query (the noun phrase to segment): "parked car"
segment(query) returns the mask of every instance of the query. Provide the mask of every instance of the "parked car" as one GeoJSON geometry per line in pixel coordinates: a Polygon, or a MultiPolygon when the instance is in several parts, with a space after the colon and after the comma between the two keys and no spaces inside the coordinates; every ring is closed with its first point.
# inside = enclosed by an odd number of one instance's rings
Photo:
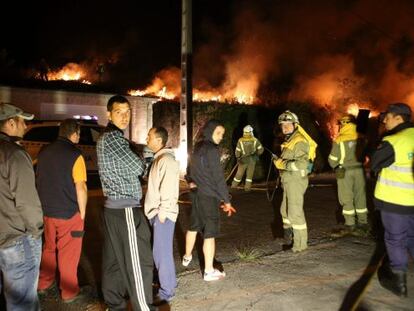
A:
{"type": "MultiPolygon", "coordinates": [[[[56,140],[58,136],[60,121],[31,121],[33,122],[28,122],[26,132],[21,143],[31,157],[34,165],[36,164],[38,154],[42,147],[56,140]]],[[[77,146],[81,150],[85,160],[88,174],[97,174],[98,169],[97,165],[96,144],[97,139],[104,129],[104,127],[96,123],[96,121],[86,121],[80,120],[81,129],[80,136],[80,140],[77,146]]]]}

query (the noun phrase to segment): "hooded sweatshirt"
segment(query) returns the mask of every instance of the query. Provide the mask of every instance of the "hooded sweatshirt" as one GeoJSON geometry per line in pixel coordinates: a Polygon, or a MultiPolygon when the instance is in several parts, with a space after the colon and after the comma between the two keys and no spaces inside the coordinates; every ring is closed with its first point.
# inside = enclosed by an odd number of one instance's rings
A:
{"type": "Polygon", "coordinates": [[[195,146],[190,165],[189,172],[189,179],[197,185],[198,191],[206,195],[215,197],[220,200],[224,201],[224,203],[230,203],[229,194],[224,175],[223,169],[220,162],[220,155],[218,145],[213,142],[212,135],[217,126],[223,126],[218,120],[210,120],[206,125],[203,131],[203,139],[195,146]]]}
{"type": "Polygon", "coordinates": [[[149,220],[158,215],[163,218],[165,217],[174,222],[176,221],[178,213],[179,176],[179,164],[176,160],[172,150],[163,148],[154,155],[154,159],[149,173],[147,190],[144,208],[145,214],[149,220]]]}

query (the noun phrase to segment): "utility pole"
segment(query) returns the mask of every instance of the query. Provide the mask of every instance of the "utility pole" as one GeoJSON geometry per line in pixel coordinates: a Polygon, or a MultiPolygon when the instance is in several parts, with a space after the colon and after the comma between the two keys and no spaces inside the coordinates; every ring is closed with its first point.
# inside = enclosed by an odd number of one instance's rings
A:
{"type": "Polygon", "coordinates": [[[192,148],[193,133],[192,128],[193,128],[192,115],[192,0],[182,0],[182,24],[181,47],[181,85],[180,108],[180,139],[179,152],[181,156],[181,172],[184,173],[187,165],[188,154],[191,154],[192,148]]]}

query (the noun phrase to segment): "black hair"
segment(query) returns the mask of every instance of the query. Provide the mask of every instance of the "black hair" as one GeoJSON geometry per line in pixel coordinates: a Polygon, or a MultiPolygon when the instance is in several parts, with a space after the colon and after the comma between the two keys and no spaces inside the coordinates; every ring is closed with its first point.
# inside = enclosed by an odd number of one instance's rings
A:
{"type": "Polygon", "coordinates": [[[79,132],[80,132],[80,125],[76,119],[66,119],[62,121],[59,127],[59,133],[58,135],[62,137],[68,138],[73,134],[79,132]]]}
{"type": "Polygon", "coordinates": [[[125,104],[125,103],[129,105],[130,107],[130,104],[127,98],[121,95],[114,95],[108,100],[107,107],[107,111],[110,112],[111,112],[115,103],[125,104]]]}
{"type": "Polygon", "coordinates": [[[155,133],[157,137],[161,138],[162,143],[163,147],[165,147],[168,140],[168,134],[167,130],[163,127],[153,127],[155,133]]]}

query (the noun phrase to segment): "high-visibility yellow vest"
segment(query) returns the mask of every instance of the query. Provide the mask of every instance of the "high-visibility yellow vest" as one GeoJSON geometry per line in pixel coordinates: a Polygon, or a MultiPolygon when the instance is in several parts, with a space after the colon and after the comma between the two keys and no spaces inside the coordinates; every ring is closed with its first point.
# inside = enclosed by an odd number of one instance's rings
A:
{"type": "Polygon", "coordinates": [[[388,136],[383,139],[391,144],[395,153],[395,162],[388,167],[382,169],[377,180],[375,191],[375,197],[380,200],[391,203],[404,206],[414,206],[414,128],[407,128],[393,135],[388,136]]]}

